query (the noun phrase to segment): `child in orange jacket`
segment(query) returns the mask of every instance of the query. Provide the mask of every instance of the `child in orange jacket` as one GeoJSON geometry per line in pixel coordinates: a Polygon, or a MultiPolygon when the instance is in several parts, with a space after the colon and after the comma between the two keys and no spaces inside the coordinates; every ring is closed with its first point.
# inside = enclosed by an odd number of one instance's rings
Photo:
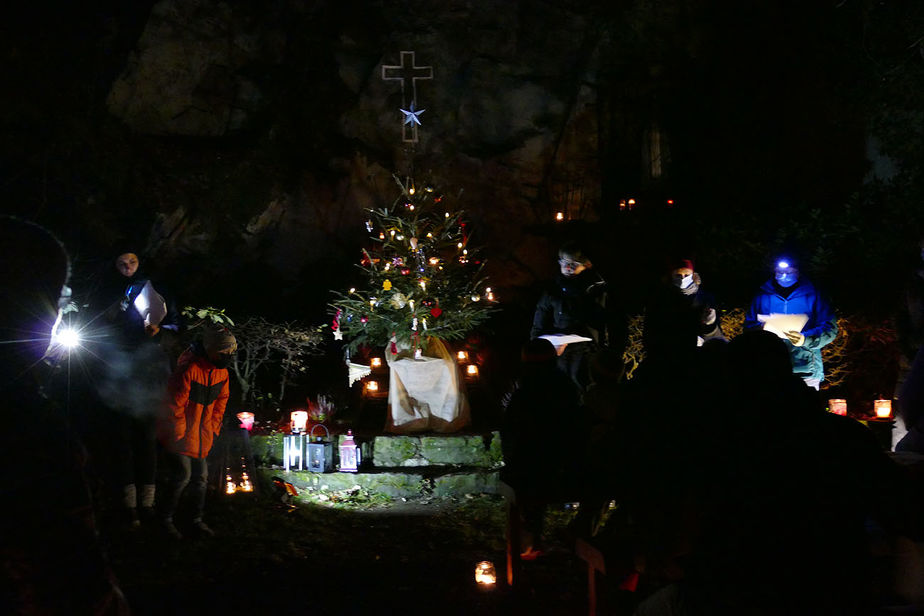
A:
{"type": "Polygon", "coordinates": [[[227,369],[237,348],[236,339],[228,329],[208,330],[200,341],[194,344],[180,356],[177,366],[168,384],[168,409],[160,424],[160,441],[166,450],[167,474],[161,507],[161,513],[165,532],[174,538],[181,539],[182,535],[174,525],[173,517],[183,491],[192,480],[191,493],[194,500],[192,527],[201,536],[213,536],[213,532],[203,521],[204,508],[208,474],[207,458],[215,437],[220,431],[222,420],[229,395],[229,374],[227,369]]]}

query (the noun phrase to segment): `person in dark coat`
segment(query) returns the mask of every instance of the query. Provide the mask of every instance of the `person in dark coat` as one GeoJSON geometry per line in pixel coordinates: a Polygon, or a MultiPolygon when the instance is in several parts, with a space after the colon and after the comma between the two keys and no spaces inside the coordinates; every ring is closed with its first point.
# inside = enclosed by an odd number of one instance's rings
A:
{"type": "Polygon", "coordinates": [[[504,465],[500,478],[517,490],[517,501],[523,529],[521,540],[524,559],[532,558],[537,553],[542,533],[546,499],[558,491],[568,490],[569,471],[574,470],[580,462],[570,446],[555,456],[549,448],[561,426],[566,426],[569,433],[582,435],[587,426],[579,400],[578,390],[572,380],[556,368],[556,356],[554,346],[546,339],[534,339],[525,345],[521,354],[521,373],[504,411],[501,427],[501,437],[504,465]]]}
{"type": "Polygon", "coordinates": [[[684,334],[690,343],[700,346],[711,340],[727,341],[719,322],[714,296],[703,289],[701,276],[695,271],[693,261],[688,259],[681,259],[675,263],[670,272],[670,279],[657,285],[646,304],[643,340],[647,355],[656,355],[672,346],[672,341],[665,338],[684,334]],[[696,334],[695,338],[686,335],[693,332],[696,334]]]}
{"type": "Polygon", "coordinates": [[[807,316],[807,321],[800,331],[787,331],[778,333],[789,349],[793,373],[799,376],[810,386],[818,390],[824,377],[822,348],[834,340],[838,332],[835,312],[811,282],[801,276],[797,262],[791,256],[777,259],[772,278],[762,285],[752,301],[745,318],[744,330],[764,329],[767,316],[777,314],[807,316]]]}
{"type": "Polygon", "coordinates": [[[162,343],[170,341],[179,328],[180,319],[170,295],[160,284],[158,289],[142,269],[138,256],[132,252],[123,252],[116,258],[108,281],[96,301],[108,334],[100,343],[97,353],[102,362],[97,379],[98,396],[109,411],[109,425],[112,431],[113,480],[117,485],[125,517],[132,526],[139,526],[141,518],[154,520],[154,509],[157,450],[156,441],[156,417],[165,402],[166,384],[170,374],[170,358],[162,343]]]}
{"type": "Polygon", "coordinates": [[[626,328],[626,317],[614,307],[605,280],[598,274],[583,248],[573,242],[562,246],[559,251],[559,272],[546,292],[539,299],[535,311],[530,336],[534,339],[544,335],[576,335],[589,339],[556,347],[559,368],[573,380],[582,392],[591,384],[589,363],[596,351],[602,348],[609,348],[621,353],[625,346],[626,328]]]}
{"type": "Polygon", "coordinates": [[[909,370],[899,394],[901,402],[901,418],[904,424],[906,431],[895,444],[894,448],[896,452],[909,452],[924,454],[924,343],[919,348],[909,370]]]}
{"type": "Polygon", "coordinates": [[[722,464],[714,466],[701,535],[697,540],[687,580],[693,599],[708,607],[700,612],[712,614],[848,615],[873,613],[872,560],[867,529],[871,519],[890,532],[917,538],[922,533],[920,491],[904,468],[889,459],[870,430],[853,419],[825,412],[820,395],[791,372],[787,344],[773,334],[756,330],[743,333],[728,344],[732,416],[722,464]]]}
{"type": "Polygon", "coordinates": [[[60,401],[48,398],[42,384],[48,380],[46,359],[60,324],[62,290],[69,274],[69,258],[60,242],[40,226],[10,217],[0,217],[0,244],[5,251],[0,263],[0,406],[5,426],[0,435],[0,452],[5,476],[0,489],[4,532],[0,534],[0,614],[86,615],[124,615],[130,611],[101,547],[90,488],[85,475],[86,451],[71,427],[60,401]]]}

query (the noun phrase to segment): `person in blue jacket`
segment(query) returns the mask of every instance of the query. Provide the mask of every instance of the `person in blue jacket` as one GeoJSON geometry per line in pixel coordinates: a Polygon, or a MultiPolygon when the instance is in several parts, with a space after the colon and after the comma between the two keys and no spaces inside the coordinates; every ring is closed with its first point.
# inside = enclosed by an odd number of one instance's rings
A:
{"type": "Polygon", "coordinates": [[[744,330],[764,328],[764,323],[760,316],[775,314],[804,314],[809,318],[800,331],[786,331],[779,336],[787,343],[792,364],[793,373],[800,377],[810,386],[818,390],[824,377],[822,353],[821,349],[835,339],[837,334],[836,315],[828,302],[823,298],[811,282],[801,277],[796,259],[786,257],[776,260],[773,278],[764,283],[752,301],[745,319],[744,330]]]}

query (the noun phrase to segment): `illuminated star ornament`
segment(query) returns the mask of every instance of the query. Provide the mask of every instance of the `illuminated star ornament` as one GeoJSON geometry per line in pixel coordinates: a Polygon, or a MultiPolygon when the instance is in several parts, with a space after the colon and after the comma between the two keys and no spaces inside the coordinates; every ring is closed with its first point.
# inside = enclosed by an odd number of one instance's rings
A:
{"type": "Polygon", "coordinates": [[[400,110],[405,116],[403,124],[413,126],[414,124],[421,125],[419,115],[423,113],[426,109],[416,110],[415,112],[415,104],[412,100],[409,110],[401,109],[400,110]]]}

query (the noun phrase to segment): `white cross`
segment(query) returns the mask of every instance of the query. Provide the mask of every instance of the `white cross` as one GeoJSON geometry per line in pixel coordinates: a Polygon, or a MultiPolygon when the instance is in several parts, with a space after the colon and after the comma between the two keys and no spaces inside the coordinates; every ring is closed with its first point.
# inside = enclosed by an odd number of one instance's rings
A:
{"type": "MultiPolygon", "coordinates": [[[[432,66],[416,66],[415,59],[415,51],[400,51],[401,65],[382,65],[382,80],[400,81],[402,94],[402,108],[407,109],[408,102],[406,98],[408,87],[411,91],[411,102],[416,106],[417,99],[416,80],[433,80],[433,73],[432,66]]],[[[402,124],[402,138],[404,142],[414,143],[418,142],[417,124],[402,124]]]]}

